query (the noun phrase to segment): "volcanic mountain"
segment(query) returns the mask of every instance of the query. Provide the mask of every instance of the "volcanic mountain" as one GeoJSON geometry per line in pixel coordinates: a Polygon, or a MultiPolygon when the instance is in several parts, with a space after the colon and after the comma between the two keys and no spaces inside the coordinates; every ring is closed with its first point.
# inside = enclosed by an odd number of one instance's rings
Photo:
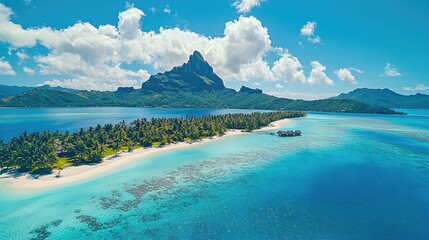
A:
{"type": "Polygon", "coordinates": [[[121,87],[115,92],[57,89],[43,89],[35,88],[28,91],[21,92],[11,96],[5,95],[6,97],[0,100],[0,106],[7,107],[80,107],[103,106],[128,107],[152,107],[175,108],[226,108],[249,109],[293,110],[314,111],[341,112],[376,113],[394,114],[396,112],[384,107],[375,106],[350,99],[328,99],[309,101],[280,98],[265,94],[259,89],[253,89],[243,86],[238,92],[232,89],[226,88],[221,78],[215,74],[212,67],[207,63],[199,52],[195,51],[189,58],[188,62],[169,71],[151,76],[147,81],[143,83],[141,89],[135,89],[131,87],[121,87]]]}
{"type": "Polygon", "coordinates": [[[175,67],[170,71],[159,73],[150,77],[147,81],[142,84],[142,91],[152,91],[156,92],[165,91],[170,91],[174,92],[179,91],[186,91],[195,92],[219,90],[225,89],[222,79],[214,73],[213,69],[198,51],[196,51],[189,57],[189,61],[181,66],[175,67]]]}

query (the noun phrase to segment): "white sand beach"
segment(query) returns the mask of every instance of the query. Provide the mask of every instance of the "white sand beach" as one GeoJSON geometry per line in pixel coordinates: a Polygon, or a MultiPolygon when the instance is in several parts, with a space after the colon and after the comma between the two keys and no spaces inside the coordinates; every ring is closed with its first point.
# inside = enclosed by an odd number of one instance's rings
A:
{"type": "MultiPolygon", "coordinates": [[[[0,179],[0,181],[8,181],[8,187],[12,189],[21,190],[35,190],[48,188],[84,180],[100,175],[127,165],[134,161],[140,160],[144,160],[145,157],[149,157],[162,152],[171,151],[186,148],[201,144],[217,140],[216,139],[228,137],[246,133],[242,132],[239,130],[229,130],[225,135],[203,139],[199,141],[174,143],[163,147],[140,148],[135,150],[132,152],[123,152],[117,157],[108,157],[104,158],[102,163],[93,165],[74,166],[65,168],[61,173],[61,177],[57,178],[56,175],[56,171],[49,175],[41,176],[37,179],[28,174],[17,177],[8,176],[0,179]]],[[[268,126],[255,131],[265,131],[278,128],[292,120],[290,119],[285,119],[273,122],[268,126]]]]}

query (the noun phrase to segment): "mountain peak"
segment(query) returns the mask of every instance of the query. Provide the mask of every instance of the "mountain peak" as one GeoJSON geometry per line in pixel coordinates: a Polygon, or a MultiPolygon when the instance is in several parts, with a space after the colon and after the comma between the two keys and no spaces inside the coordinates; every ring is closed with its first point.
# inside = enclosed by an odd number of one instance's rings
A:
{"type": "Polygon", "coordinates": [[[190,60],[193,59],[197,59],[201,61],[205,61],[201,53],[196,50],[195,50],[191,56],[190,55],[190,60]]]}
{"type": "Polygon", "coordinates": [[[222,79],[215,74],[212,68],[207,61],[205,61],[201,53],[195,50],[192,55],[190,55],[188,62],[179,67],[175,67],[170,71],[151,76],[149,80],[142,84],[142,90],[159,91],[208,91],[225,89],[222,79]]]}
{"type": "Polygon", "coordinates": [[[239,91],[241,93],[259,94],[262,94],[262,90],[257,88],[255,89],[254,89],[244,86],[243,85],[239,91]]]}
{"type": "Polygon", "coordinates": [[[187,72],[194,72],[200,75],[212,74],[213,73],[213,69],[209,64],[207,61],[205,61],[201,53],[197,51],[194,51],[192,55],[190,55],[188,62],[179,67],[174,68],[173,71],[178,70],[176,71],[187,72]]]}

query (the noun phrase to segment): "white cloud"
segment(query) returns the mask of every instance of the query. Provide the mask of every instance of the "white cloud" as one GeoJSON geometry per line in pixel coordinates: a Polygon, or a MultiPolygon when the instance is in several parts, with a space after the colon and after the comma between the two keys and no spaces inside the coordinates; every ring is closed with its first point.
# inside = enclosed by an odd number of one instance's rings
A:
{"type": "Polygon", "coordinates": [[[363,72],[363,70],[356,68],[351,68],[353,67],[347,69],[350,69],[348,70],[354,71],[360,74],[364,73],[363,72]]]}
{"type": "Polygon", "coordinates": [[[397,69],[396,66],[389,64],[391,63],[386,63],[386,65],[384,69],[385,70],[384,73],[386,75],[392,77],[402,76],[401,72],[400,74],[398,67],[397,69]]]}
{"type": "Polygon", "coordinates": [[[426,86],[422,84],[418,84],[415,88],[417,91],[421,91],[428,90],[429,88],[429,87],[426,86]]]}
{"type": "Polygon", "coordinates": [[[316,100],[319,99],[324,99],[339,95],[339,93],[307,93],[295,92],[285,91],[283,92],[267,92],[267,94],[272,95],[277,97],[293,99],[316,100]]]}
{"type": "Polygon", "coordinates": [[[12,67],[8,61],[4,60],[3,56],[1,59],[0,57],[0,75],[6,75],[15,76],[16,74],[12,67]]]}
{"type": "Polygon", "coordinates": [[[357,84],[356,78],[355,77],[352,73],[351,71],[354,71],[358,73],[362,73],[364,72],[360,70],[355,68],[343,68],[336,70],[335,73],[340,80],[343,81],[347,81],[353,84],[357,84]]]}
{"type": "Polygon", "coordinates": [[[312,43],[320,43],[321,40],[319,36],[315,36],[317,37],[311,38],[312,37],[307,38],[308,41],[312,43]]]}
{"type": "Polygon", "coordinates": [[[235,80],[248,81],[254,79],[261,79],[261,78],[266,81],[269,80],[273,80],[273,75],[267,63],[261,59],[256,60],[246,64],[241,65],[239,69],[239,72],[237,73],[232,72],[227,75],[223,78],[225,79],[230,80],[235,80]]]}
{"type": "Polygon", "coordinates": [[[16,54],[20,60],[20,64],[21,63],[30,57],[26,54],[26,53],[22,51],[18,51],[16,54]]]}
{"type": "Polygon", "coordinates": [[[0,41],[6,42],[10,44],[14,47],[30,47],[35,46],[38,39],[44,44],[48,46],[60,40],[58,36],[56,36],[55,31],[50,28],[44,27],[39,28],[35,28],[23,29],[22,26],[11,22],[9,17],[14,13],[11,9],[0,3],[0,41]]]}
{"type": "Polygon", "coordinates": [[[334,84],[333,80],[328,77],[325,72],[326,68],[326,67],[321,64],[317,61],[312,61],[311,63],[312,69],[310,73],[310,76],[307,81],[311,84],[318,84],[320,83],[330,85],[334,85],[334,84]]]}
{"type": "Polygon", "coordinates": [[[285,52],[282,57],[278,60],[274,62],[272,69],[272,71],[275,77],[275,79],[279,79],[283,80],[287,82],[296,82],[305,83],[306,79],[302,66],[300,62],[296,57],[292,56],[289,52],[285,52]]]}
{"type": "Polygon", "coordinates": [[[59,75],[46,83],[61,85],[61,78],[64,78],[64,86],[85,89],[113,90],[120,86],[132,86],[137,87],[150,76],[146,70],[131,71],[123,68],[121,63],[150,65],[155,71],[168,70],[185,62],[194,50],[200,51],[208,62],[212,65],[216,73],[225,80],[253,81],[258,80],[275,80],[279,78],[287,81],[300,82],[305,82],[305,77],[301,64],[298,59],[281,49],[272,46],[268,30],[257,18],[241,16],[237,19],[226,23],[223,36],[217,37],[207,37],[190,31],[177,28],[160,28],[158,32],[152,31],[146,32],[141,30],[142,18],[146,15],[139,9],[129,5],[125,11],[119,13],[117,26],[109,25],[94,26],[90,23],[79,22],[67,28],[55,30],[45,27],[23,29],[21,25],[13,23],[10,18],[13,11],[0,3],[0,41],[9,44],[16,49],[25,47],[30,48],[37,44],[48,48],[48,53],[34,57],[40,73],[44,75],[59,75]],[[265,59],[268,52],[282,54],[281,58],[270,67],[265,59]],[[120,74],[112,74],[113,70],[117,70],[120,74]]]}
{"type": "Polygon", "coordinates": [[[141,18],[146,15],[140,9],[133,7],[132,7],[121,13],[119,15],[118,29],[121,37],[125,39],[134,39],[138,37],[142,34],[140,24],[141,18]]]}
{"type": "Polygon", "coordinates": [[[300,31],[301,35],[308,37],[310,37],[314,35],[314,32],[317,25],[315,22],[307,22],[301,29],[300,31]]]}
{"type": "Polygon", "coordinates": [[[31,76],[35,74],[35,71],[32,69],[28,67],[24,66],[23,69],[23,70],[26,74],[31,76]]]}
{"type": "Polygon", "coordinates": [[[408,91],[422,91],[429,90],[429,87],[424,85],[425,84],[419,84],[414,87],[404,87],[401,89],[408,91]]]}
{"type": "Polygon", "coordinates": [[[170,6],[168,5],[166,5],[163,11],[168,14],[172,13],[171,12],[170,6]]]}
{"type": "MultiPolygon", "coordinates": [[[[313,21],[314,22],[308,22],[301,28],[300,33],[302,36],[306,37],[309,42],[314,43],[319,43],[321,42],[321,38],[319,36],[315,36],[315,28],[317,27],[317,23],[313,21]]],[[[301,42],[300,46],[302,44],[301,42]]]]}
{"type": "Polygon", "coordinates": [[[149,8],[149,9],[154,15],[156,13],[157,9],[156,8],[152,6],[152,7],[149,8]]]}
{"type": "Polygon", "coordinates": [[[251,11],[253,7],[259,7],[262,1],[263,2],[266,0],[237,0],[231,5],[235,7],[238,13],[247,13],[251,11]]]}
{"type": "Polygon", "coordinates": [[[120,86],[130,86],[135,88],[139,88],[142,82],[148,79],[150,75],[146,70],[140,70],[136,72],[129,70],[122,69],[118,63],[117,65],[113,66],[104,66],[103,69],[98,69],[98,71],[92,67],[88,66],[89,70],[87,71],[92,74],[77,75],[73,78],[61,80],[59,79],[55,79],[48,81],[46,81],[43,83],[52,86],[59,86],[69,88],[81,89],[98,90],[114,91],[120,86]]]}
{"type": "Polygon", "coordinates": [[[251,84],[251,85],[256,86],[260,86],[262,85],[258,82],[254,82],[252,83],[251,84]]]}
{"type": "Polygon", "coordinates": [[[275,88],[284,88],[284,86],[282,86],[282,85],[277,83],[275,86],[275,88]]]}
{"type": "Polygon", "coordinates": [[[226,51],[225,58],[226,56],[225,66],[230,72],[237,73],[240,71],[240,65],[254,63],[259,64],[264,54],[271,50],[271,42],[267,27],[263,27],[261,22],[253,16],[247,17],[240,16],[238,20],[231,21],[226,23],[225,26],[224,36],[221,40],[221,42],[224,46],[224,51],[226,51]]]}

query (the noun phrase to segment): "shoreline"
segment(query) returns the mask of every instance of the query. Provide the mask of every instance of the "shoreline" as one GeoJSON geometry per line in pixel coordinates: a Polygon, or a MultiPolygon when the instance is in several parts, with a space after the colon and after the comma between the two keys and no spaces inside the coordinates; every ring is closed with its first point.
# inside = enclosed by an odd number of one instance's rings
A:
{"type": "MultiPolygon", "coordinates": [[[[56,175],[57,171],[54,170],[52,174],[44,175],[38,178],[34,178],[30,175],[26,173],[19,177],[15,177],[8,175],[0,177],[0,181],[7,181],[6,188],[13,190],[39,190],[90,179],[97,176],[110,172],[119,168],[124,167],[133,162],[139,160],[143,161],[148,157],[164,152],[187,148],[198,145],[210,142],[227,137],[245,134],[247,132],[241,132],[241,130],[228,130],[224,135],[205,138],[198,141],[173,143],[163,147],[158,147],[140,148],[136,149],[131,152],[122,152],[118,157],[106,156],[100,164],[65,167],[67,168],[61,171],[61,177],[57,178],[56,175]]],[[[265,131],[275,129],[292,120],[288,118],[270,123],[268,126],[255,130],[256,131],[265,131]]]]}

